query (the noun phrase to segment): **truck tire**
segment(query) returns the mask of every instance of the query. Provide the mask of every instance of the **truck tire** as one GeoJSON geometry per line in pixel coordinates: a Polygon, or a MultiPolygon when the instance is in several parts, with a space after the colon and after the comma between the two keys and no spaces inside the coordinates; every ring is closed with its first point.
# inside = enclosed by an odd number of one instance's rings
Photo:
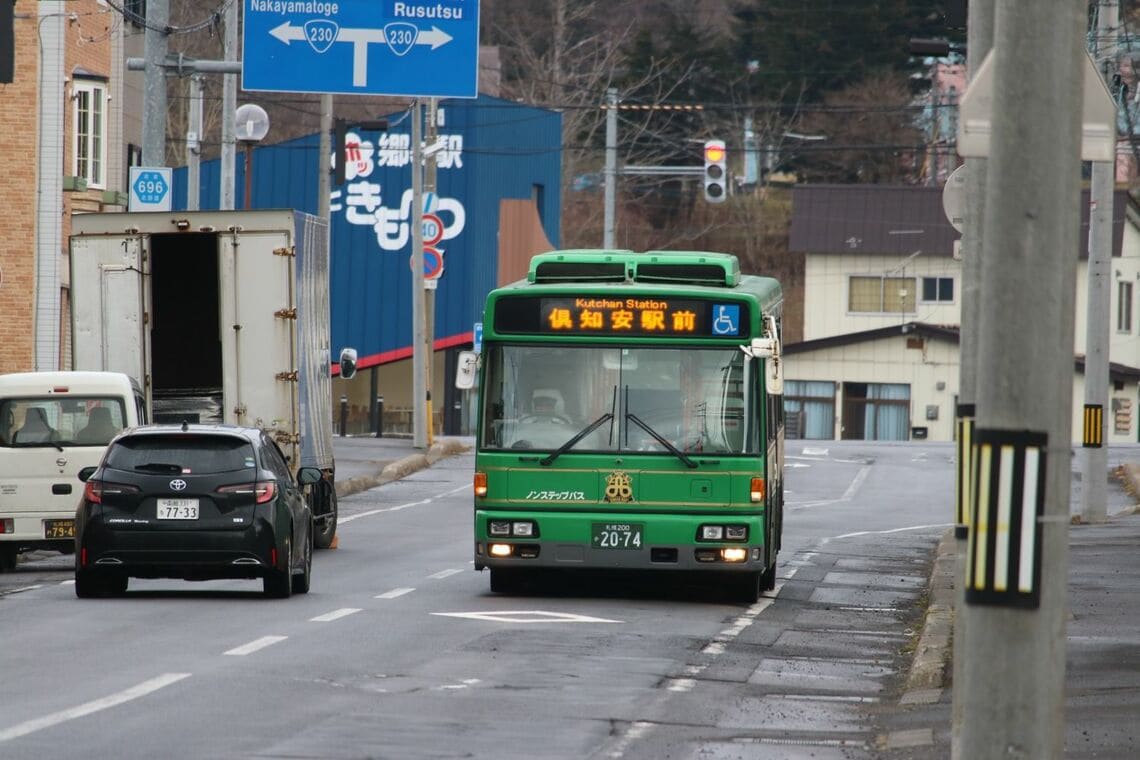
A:
{"type": "Polygon", "coordinates": [[[318,484],[317,503],[324,508],[317,512],[317,522],[315,527],[314,542],[315,549],[329,549],[334,541],[337,526],[338,504],[335,489],[330,482],[323,480],[318,484]]]}

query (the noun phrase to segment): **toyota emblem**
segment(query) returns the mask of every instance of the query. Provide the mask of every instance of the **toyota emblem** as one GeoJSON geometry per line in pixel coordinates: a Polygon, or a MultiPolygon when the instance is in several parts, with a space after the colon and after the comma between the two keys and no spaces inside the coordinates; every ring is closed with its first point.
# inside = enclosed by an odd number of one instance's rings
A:
{"type": "Polygon", "coordinates": [[[181,479],[175,479],[169,482],[169,487],[174,491],[184,491],[187,487],[187,482],[181,479]]]}

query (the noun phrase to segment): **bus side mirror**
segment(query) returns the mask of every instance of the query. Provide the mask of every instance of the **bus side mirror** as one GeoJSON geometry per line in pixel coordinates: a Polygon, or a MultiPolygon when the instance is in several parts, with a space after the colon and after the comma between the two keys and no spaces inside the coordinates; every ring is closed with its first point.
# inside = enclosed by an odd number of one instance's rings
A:
{"type": "Polygon", "coordinates": [[[468,390],[474,386],[477,374],[478,362],[478,354],[473,351],[463,351],[459,353],[456,372],[455,387],[461,390],[468,390]]]}
{"type": "Polygon", "coordinates": [[[343,348],[340,355],[339,359],[340,377],[347,380],[352,378],[356,372],[358,355],[356,350],[352,348],[343,348]]]}
{"type": "Polygon", "coordinates": [[[783,395],[782,359],[779,339],[772,337],[754,338],[751,343],[751,354],[754,358],[763,359],[765,363],[766,373],[766,390],[771,395],[783,395]]]}

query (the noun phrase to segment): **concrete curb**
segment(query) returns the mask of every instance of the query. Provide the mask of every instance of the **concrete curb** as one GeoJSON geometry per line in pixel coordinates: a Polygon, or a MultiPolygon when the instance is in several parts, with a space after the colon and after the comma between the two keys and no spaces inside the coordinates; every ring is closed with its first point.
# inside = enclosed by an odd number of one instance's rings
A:
{"type": "Polygon", "coordinates": [[[446,439],[435,443],[426,452],[412,454],[387,464],[378,474],[358,476],[336,484],[337,499],[346,497],[405,477],[419,470],[425,469],[441,459],[468,451],[470,447],[457,440],[446,439]]]}
{"type": "Polygon", "coordinates": [[[957,547],[953,529],[947,531],[938,545],[929,583],[929,602],[922,630],[907,679],[905,689],[907,693],[942,688],[945,682],[946,666],[951,657],[954,608],[954,579],[957,547]]]}

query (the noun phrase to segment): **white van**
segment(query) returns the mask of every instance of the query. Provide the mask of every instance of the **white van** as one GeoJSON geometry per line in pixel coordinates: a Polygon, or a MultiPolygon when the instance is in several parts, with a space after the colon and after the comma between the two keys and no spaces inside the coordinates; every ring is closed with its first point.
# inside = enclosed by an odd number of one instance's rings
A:
{"type": "Polygon", "coordinates": [[[69,552],[74,551],[75,513],[83,485],[77,474],[82,467],[98,465],[109,441],[122,429],[146,423],[145,398],[137,383],[123,373],[78,371],[0,374],[0,571],[14,569],[19,552],[40,547],[69,552]]]}

